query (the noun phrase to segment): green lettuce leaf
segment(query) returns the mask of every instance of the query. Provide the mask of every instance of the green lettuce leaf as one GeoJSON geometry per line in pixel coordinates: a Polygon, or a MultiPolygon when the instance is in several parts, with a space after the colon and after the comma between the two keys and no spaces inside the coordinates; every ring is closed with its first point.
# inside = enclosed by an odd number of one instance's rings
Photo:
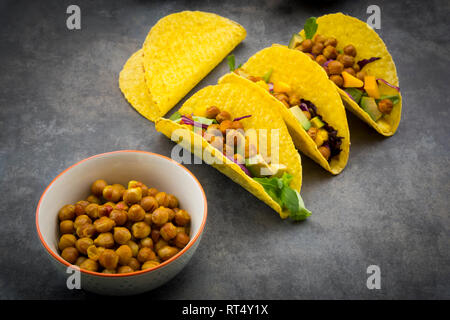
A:
{"type": "Polygon", "coordinates": [[[305,23],[304,28],[306,39],[312,39],[317,30],[318,26],[318,25],[316,21],[316,17],[311,17],[307,19],[305,23]]]}

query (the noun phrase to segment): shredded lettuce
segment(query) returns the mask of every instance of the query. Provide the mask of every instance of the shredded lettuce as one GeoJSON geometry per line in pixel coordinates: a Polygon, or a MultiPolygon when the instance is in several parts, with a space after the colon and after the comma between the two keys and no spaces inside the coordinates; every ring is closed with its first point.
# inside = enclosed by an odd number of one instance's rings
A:
{"type": "Polygon", "coordinates": [[[293,177],[291,174],[286,173],[285,172],[281,178],[274,177],[266,178],[252,178],[257,182],[261,184],[269,195],[275,201],[281,206],[283,210],[286,209],[290,214],[290,218],[296,221],[303,220],[310,216],[311,212],[305,208],[303,200],[298,192],[290,187],[289,184],[293,177]]]}
{"type": "Polygon", "coordinates": [[[316,21],[316,17],[311,17],[307,19],[305,23],[304,28],[306,39],[312,39],[317,30],[318,26],[318,25],[316,21]]]}

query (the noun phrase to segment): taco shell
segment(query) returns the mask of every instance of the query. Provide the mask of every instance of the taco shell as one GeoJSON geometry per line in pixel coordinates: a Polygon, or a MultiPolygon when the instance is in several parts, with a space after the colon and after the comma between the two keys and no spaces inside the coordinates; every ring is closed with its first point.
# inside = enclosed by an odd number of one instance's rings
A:
{"type": "Polygon", "coordinates": [[[339,136],[343,137],[340,154],[328,161],[321,155],[316,144],[310,137],[288,108],[266,90],[253,82],[233,73],[227,74],[220,79],[218,83],[234,83],[242,85],[250,85],[273,101],[277,111],[283,118],[296,147],[332,174],[339,174],[345,167],[348,161],[350,142],[350,138],[345,109],[335,87],[328,78],[324,70],[307,56],[296,50],[292,50],[280,45],[275,45],[258,52],[247,61],[242,67],[245,72],[253,76],[263,76],[268,70],[272,69],[271,82],[281,81],[286,83],[303,98],[312,102],[317,108],[319,113],[326,122],[337,130],[339,136]]]}
{"type": "MultiPolygon", "coordinates": [[[[302,179],[301,159],[289,135],[283,120],[276,111],[276,105],[270,97],[253,86],[233,83],[227,83],[207,87],[199,91],[186,101],[179,111],[182,114],[191,114],[200,107],[211,106],[216,106],[221,110],[228,111],[234,118],[248,115],[252,117],[241,120],[246,129],[266,129],[268,133],[273,129],[279,129],[279,162],[287,166],[287,172],[293,176],[289,186],[295,190],[300,191],[302,179]]],[[[164,118],[159,118],[156,122],[156,130],[173,139],[184,148],[190,151],[227,176],[278,212],[281,218],[285,218],[289,216],[288,212],[282,210],[279,204],[273,200],[260,184],[244,173],[242,169],[235,163],[226,158],[221,152],[213,147],[201,136],[196,134],[186,126],[164,118]],[[210,160],[205,160],[204,154],[209,154],[210,160]]]]}
{"type": "MultiPolygon", "coordinates": [[[[381,78],[398,87],[399,83],[395,64],[385,44],[378,34],[364,22],[356,18],[340,13],[335,13],[322,16],[317,19],[318,28],[316,34],[320,34],[326,37],[335,37],[338,42],[337,49],[342,49],[344,45],[353,44],[357,52],[356,61],[373,57],[379,57],[382,59],[367,64],[363,69],[367,74],[375,76],[377,78],[381,78]]],[[[385,136],[390,136],[394,134],[398,128],[401,117],[402,100],[401,93],[385,85],[380,83],[379,88],[381,95],[387,95],[398,94],[400,99],[399,103],[395,105],[392,112],[376,122],[354,101],[347,95],[345,91],[336,86],[346,107],[353,113],[376,130],[376,131],[385,136]]],[[[304,30],[299,33],[304,37],[304,30]]]]}

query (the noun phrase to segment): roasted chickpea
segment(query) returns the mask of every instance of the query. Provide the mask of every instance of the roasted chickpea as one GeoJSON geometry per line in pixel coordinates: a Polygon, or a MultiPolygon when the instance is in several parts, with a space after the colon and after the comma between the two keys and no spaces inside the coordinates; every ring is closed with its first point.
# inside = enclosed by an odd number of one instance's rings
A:
{"type": "Polygon", "coordinates": [[[100,198],[94,195],[90,195],[86,200],[90,203],[100,204],[101,202],[100,198]]]}
{"type": "Polygon", "coordinates": [[[151,236],[151,237],[153,241],[153,243],[157,243],[160,237],[160,231],[153,228],[152,227],[151,236]]]}
{"type": "Polygon", "coordinates": [[[159,205],[159,206],[168,207],[169,203],[169,198],[167,193],[163,192],[158,192],[160,193],[156,194],[155,198],[157,201],[159,205]]]}
{"type": "Polygon", "coordinates": [[[189,241],[190,240],[189,236],[185,233],[184,232],[180,232],[179,234],[178,232],[174,240],[174,242],[175,246],[181,249],[185,247],[189,241]]]}
{"type": "Polygon", "coordinates": [[[114,230],[114,235],[113,237],[115,241],[119,244],[126,244],[131,238],[131,234],[129,230],[127,228],[123,227],[115,227],[114,230]]]}
{"type": "Polygon", "coordinates": [[[151,225],[152,223],[152,214],[150,213],[146,213],[144,217],[144,220],[143,221],[148,224],[151,225]]]}
{"type": "Polygon", "coordinates": [[[321,54],[324,48],[324,44],[323,44],[319,42],[320,43],[315,43],[312,47],[311,52],[312,54],[317,56],[317,55],[321,54]]]}
{"type": "Polygon", "coordinates": [[[126,273],[131,273],[135,271],[129,266],[121,266],[117,269],[117,273],[121,274],[126,273]]]}
{"type": "Polygon", "coordinates": [[[127,245],[122,245],[117,249],[116,250],[116,254],[118,255],[119,259],[119,263],[122,265],[128,265],[132,257],[132,252],[131,248],[127,245]]]}
{"type": "Polygon", "coordinates": [[[177,233],[177,234],[182,232],[187,234],[187,232],[186,227],[176,227],[177,233]]]}
{"type": "Polygon", "coordinates": [[[305,52],[305,53],[307,52],[311,52],[312,46],[313,48],[313,43],[311,39],[304,39],[306,40],[302,41],[301,46],[301,51],[305,52]]]}
{"type": "Polygon", "coordinates": [[[324,43],[325,48],[327,46],[329,46],[336,47],[337,45],[337,39],[332,37],[331,37],[327,39],[326,39],[324,43]]]}
{"type": "Polygon", "coordinates": [[[215,106],[211,106],[206,109],[206,117],[210,119],[215,119],[218,115],[220,112],[219,108],[215,106]]]}
{"type": "Polygon", "coordinates": [[[322,55],[318,55],[315,60],[319,65],[323,65],[327,60],[327,59],[324,55],[320,54],[322,55]]]}
{"type": "Polygon", "coordinates": [[[117,203],[114,209],[119,210],[121,210],[128,211],[129,207],[124,201],[121,201],[117,203]]]}
{"type": "Polygon", "coordinates": [[[76,229],[76,233],[80,238],[87,237],[92,237],[95,235],[96,231],[94,225],[90,224],[85,224],[83,225],[82,225],[76,229]]]}
{"type": "Polygon", "coordinates": [[[79,252],[85,255],[87,255],[87,249],[94,244],[94,242],[91,238],[85,237],[77,240],[75,246],[79,252]]]}
{"type": "Polygon", "coordinates": [[[131,221],[141,221],[144,219],[145,215],[145,211],[140,205],[136,204],[133,204],[128,211],[128,219],[131,221]]]}
{"type": "Polygon", "coordinates": [[[356,63],[353,65],[353,69],[354,69],[356,73],[360,71],[360,67],[358,63],[356,63]]]}
{"type": "Polygon", "coordinates": [[[76,229],[81,226],[87,224],[92,224],[92,220],[86,215],[80,215],[75,218],[74,224],[74,228],[76,229]]]}
{"type": "Polygon", "coordinates": [[[135,204],[141,201],[142,197],[142,189],[139,187],[135,187],[137,188],[132,188],[124,191],[123,198],[124,202],[128,204],[129,205],[135,204]]]}
{"type": "Polygon", "coordinates": [[[88,259],[89,258],[87,258],[83,256],[79,256],[76,261],[75,264],[75,265],[80,266],[84,261],[88,259]]]}
{"type": "Polygon", "coordinates": [[[88,205],[85,210],[86,210],[86,214],[91,218],[93,219],[97,219],[99,216],[99,205],[95,203],[92,203],[88,205]]]}
{"type": "Polygon", "coordinates": [[[343,85],[343,79],[341,75],[331,75],[330,78],[330,80],[334,82],[338,87],[342,87],[343,85]]]}
{"type": "Polygon", "coordinates": [[[143,270],[152,268],[160,264],[158,261],[147,261],[142,265],[141,269],[143,270]]]}
{"type": "Polygon", "coordinates": [[[225,111],[221,111],[216,117],[216,121],[220,124],[222,121],[227,120],[231,120],[231,116],[229,112],[225,111]]]}
{"type": "Polygon", "coordinates": [[[58,246],[60,250],[63,250],[68,247],[75,247],[76,239],[76,237],[72,234],[63,234],[60,238],[58,246]]]}
{"type": "Polygon", "coordinates": [[[96,272],[98,269],[98,263],[95,261],[91,259],[87,259],[80,264],[80,268],[83,269],[90,271],[96,272]]]}
{"type": "Polygon", "coordinates": [[[115,225],[115,221],[109,218],[104,216],[94,222],[94,226],[97,232],[100,233],[104,233],[110,231],[115,225]]]}
{"type": "Polygon", "coordinates": [[[340,75],[342,72],[344,68],[343,64],[341,62],[334,60],[328,64],[328,69],[330,74],[333,75],[340,75]]]}
{"type": "Polygon", "coordinates": [[[355,77],[356,76],[356,72],[355,71],[352,67],[347,67],[349,68],[346,68],[342,71],[344,71],[351,75],[355,77]]]}
{"type": "Polygon", "coordinates": [[[154,246],[154,250],[157,252],[162,248],[168,245],[168,242],[161,238],[156,242],[156,244],[154,246]]]}
{"type": "Polygon", "coordinates": [[[175,215],[175,223],[179,226],[184,226],[190,222],[190,216],[188,212],[184,210],[179,210],[175,215]]]}
{"type": "Polygon", "coordinates": [[[133,257],[136,257],[138,253],[139,249],[139,247],[137,243],[131,240],[130,240],[125,244],[127,245],[131,248],[133,257]]]}
{"type": "Polygon", "coordinates": [[[299,100],[301,100],[300,96],[296,93],[293,92],[289,94],[289,96],[288,101],[291,106],[299,105],[301,101],[299,100]]]}
{"type": "Polygon", "coordinates": [[[327,39],[323,36],[319,34],[316,34],[314,37],[314,42],[317,43],[317,42],[324,43],[327,39]]]}
{"type": "Polygon", "coordinates": [[[152,212],[159,207],[159,204],[155,197],[149,196],[148,196],[143,198],[142,198],[140,202],[140,206],[147,212],[153,213],[152,212]]]}
{"type": "Polygon", "coordinates": [[[343,66],[347,68],[347,67],[351,67],[353,66],[355,62],[353,57],[345,54],[344,55],[340,55],[339,60],[343,65],[343,66]]]}
{"type": "Polygon", "coordinates": [[[132,257],[129,262],[128,265],[130,267],[135,271],[140,269],[140,263],[136,258],[132,257]]]}
{"type": "Polygon", "coordinates": [[[103,205],[100,205],[98,208],[98,216],[99,218],[104,217],[109,217],[110,214],[114,208],[114,207],[109,204],[111,203],[107,203],[103,205]]]}
{"type": "Polygon", "coordinates": [[[148,196],[150,196],[155,197],[158,192],[159,192],[158,189],[154,188],[149,188],[148,191],[148,196]]]}
{"type": "Polygon", "coordinates": [[[127,221],[128,217],[126,212],[122,210],[118,210],[116,209],[110,212],[109,218],[113,220],[115,223],[115,224],[120,226],[125,224],[127,221]]]}
{"type": "Polygon", "coordinates": [[[140,239],[146,238],[150,233],[151,231],[151,226],[146,223],[142,221],[143,222],[136,222],[132,227],[132,233],[135,238],[140,239]]]}
{"type": "Polygon", "coordinates": [[[76,248],[72,247],[67,247],[63,249],[61,254],[62,258],[71,264],[74,264],[76,261],[79,255],[78,251],[76,248]]]}
{"type": "Polygon", "coordinates": [[[162,226],[160,230],[160,234],[164,240],[168,241],[176,237],[176,228],[170,221],[162,226]]]}
{"type": "Polygon", "coordinates": [[[154,260],[156,259],[156,255],[154,251],[151,249],[147,247],[144,247],[140,249],[137,256],[137,260],[142,263],[143,263],[150,260],[154,260]]]}
{"type": "Polygon", "coordinates": [[[75,206],[70,204],[62,207],[59,211],[58,216],[60,221],[69,220],[73,220],[75,217],[75,206]]]}
{"type": "Polygon", "coordinates": [[[155,225],[160,226],[164,225],[168,220],[169,215],[169,211],[170,209],[164,207],[160,207],[154,211],[152,215],[152,221],[155,225]]]}
{"type": "Polygon", "coordinates": [[[105,232],[98,235],[98,237],[94,240],[94,244],[97,246],[103,247],[106,248],[112,248],[114,245],[114,241],[113,234],[109,232],[105,232]]]}
{"type": "Polygon", "coordinates": [[[307,132],[308,134],[311,138],[311,139],[315,140],[316,137],[318,132],[318,129],[314,127],[310,127],[307,132]]]}
{"type": "Polygon", "coordinates": [[[323,145],[318,148],[320,153],[321,153],[323,157],[327,160],[330,158],[331,152],[328,146],[323,146],[323,145]]]}
{"type": "Polygon", "coordinates": [[[237,130],[244,130],[244,126],[241,121],[237,120],[239,121],[232,121],[232,129],[237,130]]]}
{"type": "Polygon", "coordinates": [[[392,112],[393,108],[393,104],[391,100],[389,99],[384,99],[378,102],[378,108],[381,113],[385,114],[389,114],[392,112]]]}
{"type": "Polygon", "coordinates": [[[141,192],[143,198],[144,197],[148,195],[148,191],[149,189],[146,185],[139,181],[130,181],[128,184],[128,189],[135,188],[141,188],[141,192]]]}
{"type": "Polygon", "coordinates": [[[108,185],[106,181],[102,179],[98,179],[100,180],[97,180],[92,184],[91,189],[92,194],[93,194],[99,197],[102,196],[103,190],[107,185],[108,185]]]}
{"type": "Polygon", "coordinates": [[[123,193],[122,189],[119,188],[121,187],[115,187],[111,185],[107,185],[103,190],[103,197],[108,201],[116,202],[120,201],[121,198],[123,193]]]}
{"type": "Polygon", "coordinates": [[[353,45],[349,44],[350,45],[345,46],[343,50],[345,54],[350,56],[355,57],[357,53],[356,50],[356,49],[353,45]]]}
{"type": "Polygon", "coordinates": [[[232,129],[233,123],[231,120],[225,120],[220,123],[219,129],[224,136],[228,130],[232,129]]]}
{"type": "Polygon", "coordinates": [[[91,260],[96,261],[98,260],[101,254],[104,250],[107,250],[103,247],[97,247],[94,245],[92,245],[87,248],[87,255],[91,260]]]}
{"type": "Polygon", "coordinates": [[[314,55],[313,55],[310,53],[305,53],[311,60],[315,61],[315,59],[314,55]]]}
{"type": "Polygon", "coordinates": [[[73,234],[75,231],[74,222],[71,220],[64,220],[60,222],[60,233],[63,234],[73,234]]]}
{"type": "Polygon", "coordinates": [[[143,247],[148,247],[152,249],[153,249],[154,246],[153,241],[150,237],[147,237],[140,240],[140,245],[141,249],[143,247]]]}
{"type": "Polygon", "coordinates": [[[332,59],[336,59],[338,53],[335,47],[331,46],[326,46],[322,53],[326,58],[327,60],[332,59]]]}
{"type": "Polygon", "coordinates": [[[82,200],[80,201],[78,201],[75,205],[75,215],[77,216],[84,215],[85,213],[85,209],[90,203],[88,201],[82,200]]]}
{"type": "Polygon", "coordinates": [[[167,246],[165,246],[158,250],[158,254],[161,259],[164,260],[168,260],[179,252],[179,249],[175,247],[167,246]]]}
{"type": "Polygon", "coordinates": [[[113,270],[116,268],[119,261],[119,255],[113,250],[109,249],[105,249],[100,255],[99,258],[99,262],[104,268],[113,270]]]}
{"type": "Polygon", "coordinates": [[[364,82],[364,78],[366,75],[364,71],[359,71],[358,73],[357,71],[356,77],[360,80],[364,82]]]}
{"type": "Polygon", "coordinates": [[[116,270],[112,269],[104,269],[102,272],[102,273],[107,274],[115,274],[116,272],[116,270]]]}

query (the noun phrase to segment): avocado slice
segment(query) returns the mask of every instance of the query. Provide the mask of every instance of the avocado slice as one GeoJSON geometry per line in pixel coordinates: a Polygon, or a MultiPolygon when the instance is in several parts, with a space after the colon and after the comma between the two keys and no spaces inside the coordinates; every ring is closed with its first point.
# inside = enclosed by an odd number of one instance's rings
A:
{"type": "Polygon", "coordinates": [[[325,124],[318,116],[315,117],[310,120],[312,126],[319,129],[320,128],[326,125],[325,124]]]}
{"type": "Polygon", "coordinates": [[[258,177],[271,176],[272,174],[272,170],[270,166],[264,159],[260,154],[257,154],[245,160],[245,165],[250,172],[251,172],[253,176],[258,177]],[[261,169],[266,169],[264,170],[261,169]]]}
{"type": "Polygon", "coordinates": [[[360,101],[362,96],[363,96],[363,91],[356,88],[345,88],[344,90],[352,97],[357,104],[359,104],[360,101]]]}
{"type": "Polygon", "coordinates": [[[205,124],[209,126],[210,125],[214,122],[214,119],[211,119],[199,116],[193,116],[193,120],[196,122],[203,124],[205,124]]]}
{"type": "Polygon", "coordinates": [[[362,97],[361,100],[360,105],[363,110],[367,113],[368,113],[371,118],[375,121],[379,120],[383,115],[378,109],[377,103],[376,102],[374,98],[370,97],[362,97]]]}
{"type": "Polygon", "coordinates": [[[293,49],[303,41],[303,37],[296,33],[294,34],[293,34],[289,42],[288,47],[288,48],[293,49]]]}
{"type": "Polygon", "coordinates": [[[311,127],[311,123],[310,122],[302,111],[299,106],[294,106],[289,109],[296,119],[298,120],[305,130],[307,130],[311,127]]]}
{"type": "Polygon", "coordinates": [[[270,176],[278,177],[280,177],[279,178],[283,176],[283,174],[287,172],[287,166],[283,164],[269,164],[270,168],[272,171],[272,175],[270,176]]]}

